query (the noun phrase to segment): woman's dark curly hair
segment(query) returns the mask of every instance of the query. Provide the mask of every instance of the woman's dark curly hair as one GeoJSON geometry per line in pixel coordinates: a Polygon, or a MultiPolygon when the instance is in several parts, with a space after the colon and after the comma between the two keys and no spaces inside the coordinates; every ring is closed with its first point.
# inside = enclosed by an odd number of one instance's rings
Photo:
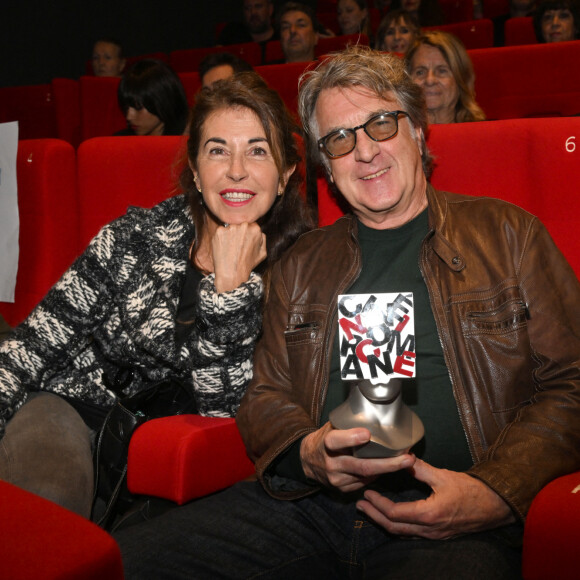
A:
{"type": "MultiPolygon", "coordinates": [[[[245,108],[254,112],[262,124],[280,176],[301,161],[297,144],[298,127],[278,93],[267,86],[264,80],[255,72],[241,72],[229,78],[215,82],[212,86],[200,89],[192,110],[188,133],[189,137],[187,149],[188,158],[193,167],[197,166],[204,124],[210,115],[217,111],[232,108],[245,108]]],[[[277,196],[271,209],[258,222],[267,239],[267,259],[255,270],[265,272],[300,235],[314,226],[312,214],[301,196],[302,177],[300,169],[296,169],[286,184],[283,195],[277,196]]],[[[206,227],[207,209],[193,179],[193,173],[187,165],[181,174],[180,183],[188,198],[195,227],[196,242],[193,249],[198,248],[206,227]]]]}

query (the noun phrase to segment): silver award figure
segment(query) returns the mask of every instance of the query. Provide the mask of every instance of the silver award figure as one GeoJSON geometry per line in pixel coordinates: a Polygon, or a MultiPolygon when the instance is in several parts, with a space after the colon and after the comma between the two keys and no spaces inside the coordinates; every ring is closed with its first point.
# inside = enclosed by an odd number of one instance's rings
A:
{"type": "Polygon", "coordinates": [[[407,452],[424,436],[424,427],[419,417],[402,401],[402,390],[405,378],[415,378],[415,339],[413,294],[409,292],[342,295],[338,297],[341,378],[350,383],[350,393],[346,400],[331,412],[329,418],[332,426],[338,429],[361,427],[367,428],[371,434],[370,442],[353,450],[356,457],[394,457],[407,452]]]}
{"type": "Polygon", "coordinates": [[[358,457],[372,458],[393,457],[408,452],[410,448],[424,436],[424,428],[420,419],[402,400],[401,390],[403,379],[393,377],[389,382],[373,384],[370,379],[352,383],[349,396],[345,402],[330,413],[330,421],[333,427],[340,429],[348,429],[356,427],[365,427],[371,432],[371,439],[369,443],[354,450],[354,455],[358,457]]]}

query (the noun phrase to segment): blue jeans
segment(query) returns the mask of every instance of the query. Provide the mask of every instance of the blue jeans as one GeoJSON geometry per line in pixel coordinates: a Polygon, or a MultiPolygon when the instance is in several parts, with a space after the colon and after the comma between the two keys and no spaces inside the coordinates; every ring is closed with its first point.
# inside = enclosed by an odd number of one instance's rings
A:
{"type": "Polygon", "coordinates": [[[167,579],[249,579],[253,578],[277,580],[340,579],[423,579],[437,578],[490,580],[520,578],[520,548],[513,546],[507,532],[515,532],[516,544],[521,531],[518,526],[486,533],[474,534],[446,541],[403,539],[390,535],[367,519],[358,511],[352,498],[322,493],[296,501],[282,501],[271,498],[257,482],[242,482],[225,491],[173,510],[148,522],[124,529],[115,535],[122,551],[126,580],[167,579]]]}

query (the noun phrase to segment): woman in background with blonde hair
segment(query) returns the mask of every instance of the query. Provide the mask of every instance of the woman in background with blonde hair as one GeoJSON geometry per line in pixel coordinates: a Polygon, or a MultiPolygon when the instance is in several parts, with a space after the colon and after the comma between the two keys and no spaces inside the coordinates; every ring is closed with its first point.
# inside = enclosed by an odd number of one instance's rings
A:
{"type": "Polygon", "coordinates": [[[461,41],[454,36],[445,32],[433,30],[424,32],[418,39],[407,55],[407,70],[414,81],[424,89],[430,124],[481,121],[485,120],[485,114],[476,101],[474,87],[475,77],[471,61],[461,41]]]}

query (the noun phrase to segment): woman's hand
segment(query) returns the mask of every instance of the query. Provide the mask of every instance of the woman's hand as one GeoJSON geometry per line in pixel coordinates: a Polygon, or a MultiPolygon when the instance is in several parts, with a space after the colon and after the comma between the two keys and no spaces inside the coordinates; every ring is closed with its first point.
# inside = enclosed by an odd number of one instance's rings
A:
{"type": "Polygon", "coordinates": [[[218,293],[227,292],[233,290],[249,279],[251,271],[267,257],[266,243],[266,236],[262,232],[258,224],[254,223],[231,224],[227,227],[218,227],[211,241],[212,254],[215,276],[215,285],[218,293]]]}

